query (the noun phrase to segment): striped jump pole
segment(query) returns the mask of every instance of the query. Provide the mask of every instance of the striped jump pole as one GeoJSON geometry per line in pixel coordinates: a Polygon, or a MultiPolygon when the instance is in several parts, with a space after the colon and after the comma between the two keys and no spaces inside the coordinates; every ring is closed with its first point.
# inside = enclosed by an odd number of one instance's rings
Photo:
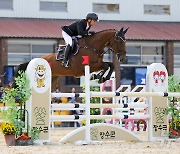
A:
{"type": "Polygon", "coordinates": [[[136,97],[134,96],[139,97],[180,97],[180,93],[173,93],[169,92],[171,93],[163,92],[91,92],[91,97],[125,97],[123,96],[132,97],[136,97]]]}
{"type": "MultiPolygon", "coordinates": [[[[129,108],[147,108],[148,106],[149,105],[142,102],[141,103],[137,103],[125,104],[90,104],[90,108],[116,108],[120,109],[120,108],[124,109],[129,108]]],[[[65,109],[72,108],[72,110],[76,110],[85,109],[86,105],[87,104],[78,104],[74,103],[76,104],[51,104],[51,109],[55,110],[58,109],[56,110],[61,110],[65,108],[65,109]]]]}
{"type": "MultiPolygon", "coordinates": [[[[137,113],[134,115],[132,115],[128,113],[120,113],[122,114],[110,115],[90,115],[89,118],[92,119],[146,119],[150,118],[150,115],[141,113],[137,113]]],[[[51,116],[51,120],[60,121],[73,121],[71,120],[79,121],[86,120],[86,115],[58,115],[60,116],[55,115],[53,116],[51,116]]]]}

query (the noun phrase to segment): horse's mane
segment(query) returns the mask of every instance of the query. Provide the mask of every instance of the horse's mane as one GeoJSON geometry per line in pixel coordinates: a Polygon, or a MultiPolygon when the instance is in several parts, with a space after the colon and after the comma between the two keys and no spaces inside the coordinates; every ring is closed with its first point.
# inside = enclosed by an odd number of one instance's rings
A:
{"type": "Polygon", "coordinates": [[[96,33],[96,34],[101,33],[108,31],[116,31],[116,29],[104,29],[106,30],[102,30],[96,33]]]}
{"type": "Polygon", "coordinates": [[[88,38],[88,39],[97,35],[98,34],[102,34],[109,31],[116,31],[116,29],[104,29],[106,30],[102,30],[98,32],[96,32],[96,35],[91,35],[81,38],[82,40],[86,38],[88,38]]]}

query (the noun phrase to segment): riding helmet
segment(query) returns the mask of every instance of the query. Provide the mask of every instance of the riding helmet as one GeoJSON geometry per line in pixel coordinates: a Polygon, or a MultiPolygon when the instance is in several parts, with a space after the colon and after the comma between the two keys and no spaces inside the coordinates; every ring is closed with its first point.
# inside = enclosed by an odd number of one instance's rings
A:
{"type": "Polygon", "coordinates": [[[86,20],[90,19],[93,20],[98,21],[98,15],[95,13],[88,13],[86,17],[86,20]]]}

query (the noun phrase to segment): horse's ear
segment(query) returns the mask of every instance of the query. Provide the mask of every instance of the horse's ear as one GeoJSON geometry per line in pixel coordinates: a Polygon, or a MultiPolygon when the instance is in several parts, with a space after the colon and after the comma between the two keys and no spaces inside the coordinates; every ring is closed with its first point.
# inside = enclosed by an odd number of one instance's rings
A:
{"type": "Polygon", "coordinates": [[[119,33],[122,33],[124,28],[123,26],[119,31],[119,33]]]}
{"type": "Polygon", "coordinates": [[[128,31],[129,27],[127,29],[123,31],[124,34],[128,31]]]}

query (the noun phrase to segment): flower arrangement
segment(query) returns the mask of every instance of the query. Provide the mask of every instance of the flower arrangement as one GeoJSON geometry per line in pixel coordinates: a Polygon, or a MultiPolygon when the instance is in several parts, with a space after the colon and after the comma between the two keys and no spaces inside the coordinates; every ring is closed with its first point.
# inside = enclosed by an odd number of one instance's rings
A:
{"type": "Polygon", "coordinates": [[[14,125],[11,123],[6,122],[1,125],[2,132],[4,135],[8,135],[15,134],[16,133],[14,125]]]}
{"type": "Polygon", "coordinates": [[[18,74],[18,76],[14,79],[15,81],[12,87],[8,89],[6,88],[3,89],[4,95],[1,100],[8,108],[5,110],[0,110],[0,118],[6,123],[2,125],[2,128],[3,134],[8,134],[8,131],[12,131],[11,133],[16,135],[16,139],[18,139],[20,137],[24,139],[25,133],[27,137],[26,138],[35,140],[37,139],[39,134],[40,134],[38,130],[31,130],[29,127],[28,120],[26,120],[26,117],[28,117],[28,113],[24,106],[25,106],[26,101],[30,98],[31,94],[31,90],[29,84],[29,80],[26,74],[26,72],[19,71],[18,74]],[[6,126],[6,131],[5,129],[6,126]]]}
{"type": "Polygon", "coordinates": [[[12,123],[15,128],[16,132],[15,134],[19,136],[20,135],[22,134],[22,129],[25,125],[25,124],[22,118],[23,114],[23,110],[22,110],[25,103],[27,101],[31,94],[30,86],[29,85],[29,81],[27,77],[25,72],[19,71],[18,74],[19,74],[18,77],[15,78],[15,83],[14,87],[8,88],[4,88],[3,90],[4,94],[1,100],[8,108],[5,111],[4,109],[0,110],[0,118],[5,122],[12,123]],[[19,109],[20,108],[22,112],[20,114],[19,109]],[[16,118],[21,117],[18,119],[16,118]]]}

